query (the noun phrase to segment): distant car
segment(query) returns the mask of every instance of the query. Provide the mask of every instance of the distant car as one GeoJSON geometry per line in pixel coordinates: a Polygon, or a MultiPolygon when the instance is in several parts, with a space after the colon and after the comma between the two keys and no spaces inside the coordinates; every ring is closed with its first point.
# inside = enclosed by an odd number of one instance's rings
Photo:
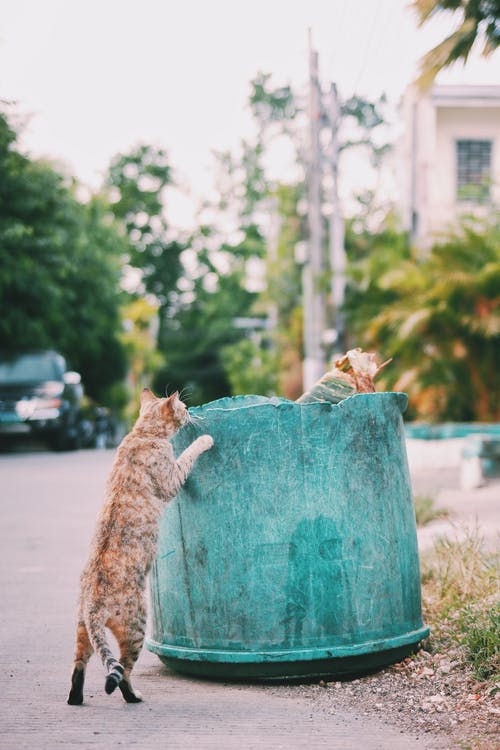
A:
{"type": "Polygon", "coordinates": [[[65,358],[55,351],[33,351],[20,353],[0,353],[0,436],[30,433],[41,438],[54,450],[73,450],[79,447],[81,439],[80,419],[83,390],[80,374],[67,369],[65,358]]]}

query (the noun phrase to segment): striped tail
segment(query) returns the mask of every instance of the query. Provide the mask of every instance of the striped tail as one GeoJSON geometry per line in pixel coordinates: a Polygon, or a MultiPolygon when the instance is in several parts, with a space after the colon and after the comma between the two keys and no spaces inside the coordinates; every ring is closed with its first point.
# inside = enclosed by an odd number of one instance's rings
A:
{"type": "Polygon", "coordinates": [[[105,685],[105,690],[107,694],[111,694],[116,688],[122,680],[124,671],[124,667],[118,662],[114,661],[112,665],[108,665],[109,670],[106,678],[105,685]]]}

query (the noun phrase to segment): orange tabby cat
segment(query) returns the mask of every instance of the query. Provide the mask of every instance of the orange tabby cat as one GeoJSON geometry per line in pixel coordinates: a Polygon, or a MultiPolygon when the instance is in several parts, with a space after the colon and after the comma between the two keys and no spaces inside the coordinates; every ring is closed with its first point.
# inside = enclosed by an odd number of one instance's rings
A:
{"type": "Polygon", "coordinates": [[[186,479],[196,459],[214,444],[209,434],[198,437],[176,460],[169,440],[190,417],[177,392],[168,398],[157,398],[147,388],[142,393],[140,414],[132,430],[121,443],[108,481],[106,499],[98,520],[89,559],[82,573],[74,666],[68,703],[79,706],[83,701],[83,690],[86,665],[94,650],[99,654],[107,671],[105,690],[110,695],[118,685],[126,702],[141,702],[141,695],[131,687],[130,674],[143,645],[146,620],[145,589],[146,579],[156,552],[159,523],[163,505],[174,497],[186,479]],[[106,626],[118,640],[120,651],[120,662],[113,656],[106,638],[106,626]]]}

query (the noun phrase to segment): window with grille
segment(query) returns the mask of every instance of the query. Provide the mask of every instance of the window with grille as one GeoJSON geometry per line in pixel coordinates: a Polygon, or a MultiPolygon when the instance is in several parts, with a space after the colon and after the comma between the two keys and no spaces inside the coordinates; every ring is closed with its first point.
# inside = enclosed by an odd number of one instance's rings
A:
{"type": "Polygon", "coordinates": [[[492,142],[488,140],[458,140],[456,144],[457,162],[457,200],[464,201],[484,202],[488,200],[490,195],[491,165],[492,142]]]}

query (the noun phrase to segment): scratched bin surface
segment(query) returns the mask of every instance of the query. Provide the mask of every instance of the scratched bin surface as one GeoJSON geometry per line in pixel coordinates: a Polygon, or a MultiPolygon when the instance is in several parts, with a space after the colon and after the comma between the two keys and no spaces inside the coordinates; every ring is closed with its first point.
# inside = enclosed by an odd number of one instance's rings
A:
{"type": "Polygon", "coordinates": [[[282,399],[247,396],[221,399],[189,410],[196,420],[182,429],[173,442],[177,456],[196,437],[206,432],[214,437],[214,448],[201,456],[182,490],[163,512],[158,552],[151,576],[152,624],[147,646],[176,671],[223,678],[294,678],[366,672],[405,657],[428,633],[421,616],[420,581],[415,520],[402,418],[408,398],[402,393],[357,394],[335,405],[324,403],[299,404],[282,399]]]}

